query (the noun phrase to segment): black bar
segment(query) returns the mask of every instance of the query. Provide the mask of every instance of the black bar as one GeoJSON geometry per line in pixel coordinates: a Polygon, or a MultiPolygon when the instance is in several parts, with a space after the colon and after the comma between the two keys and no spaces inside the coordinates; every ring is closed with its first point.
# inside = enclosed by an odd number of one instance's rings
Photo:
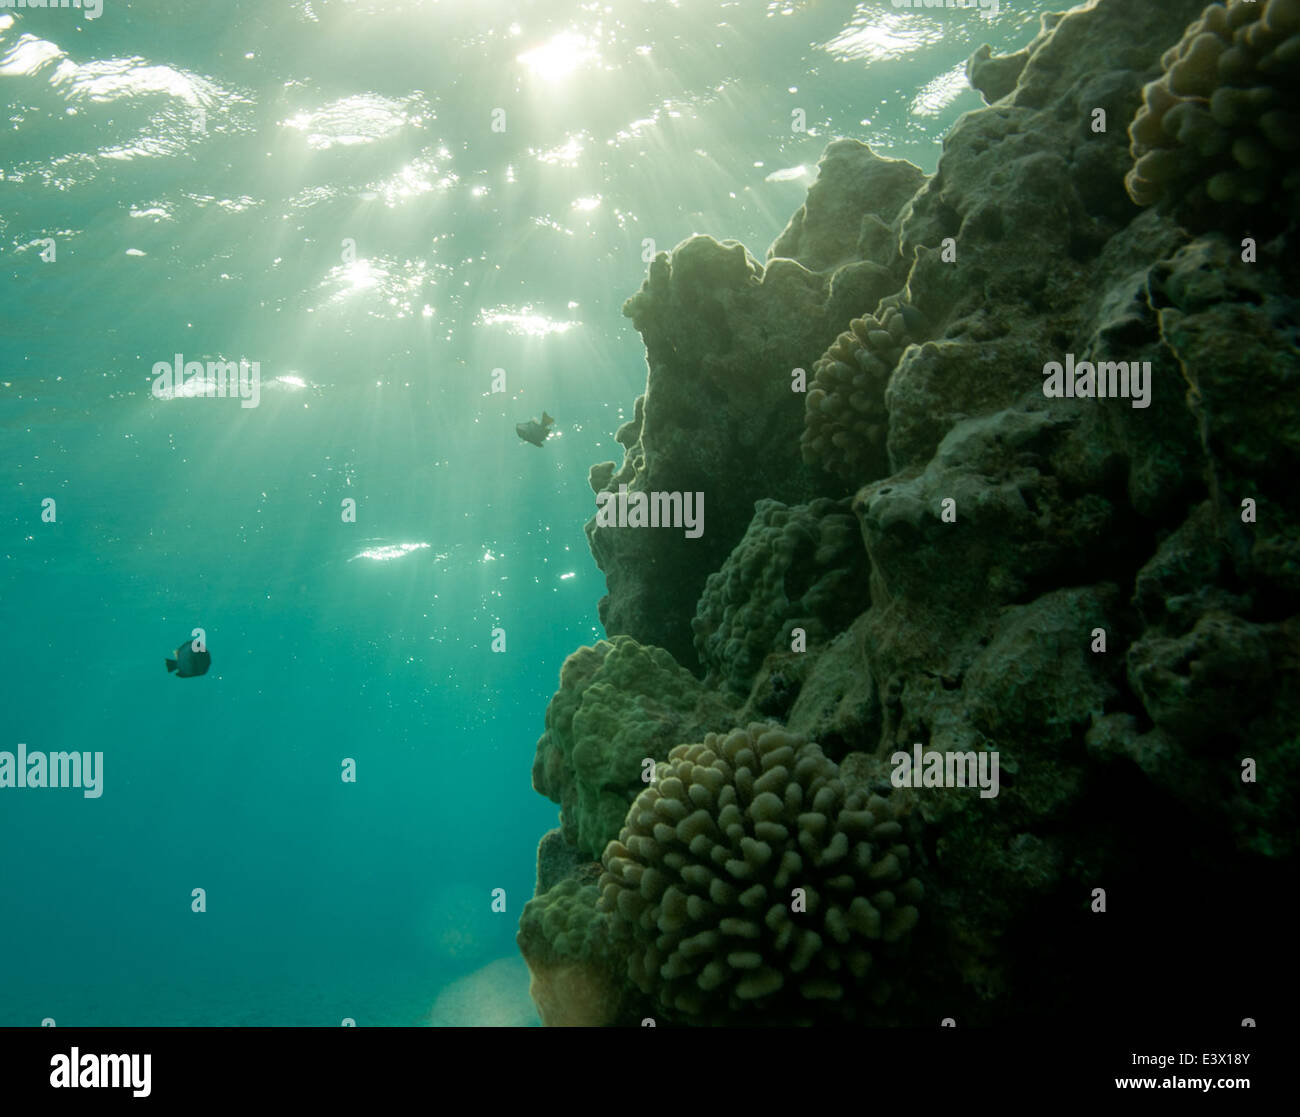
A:
{"type": "Polygon", "coordinates": [[[84,1104],[154,1101],[165,1105],[291,1099],[296,1109],[315,1100],[331,1107],[399,1099],[458,1108],[462,1101],[496,1107],[518,1099],[526,1105],[575,1104],[585,1096],[594,1104],[678,1107],[687,1087],[695,1100],[715,1094],[735,1102],[750,1096],[768,1108],[783,1097],[808,1106],[846,1097],[868,1107],[894,1095],[930,1110],[939,1102],[1031,1100],[1051,1104],[1114,1100],[1124,1093],[1164,1101],[1208,1094],[1235,1113],[1279,1094],[1295,1058],[1282,1033],[1259,1025],[1196,1034],[1037,1032],[996,1031],[947,1026],[909,1030],[719,1030],[652,1028],[567,1032],[562,1029],[141,1029],[41,1028],[0,1030],[0,1074],[7,1113],[72,1098],[84,1104]],[[51,1086],[51,1080],[75,1050],[86,1074],[87,1054],[149,1055],[148,1096],[135,1097],[133,1087],[51,1086]],[[1211,1080],[1210,1088],[1186,1085],[1190,1079],[1211,1080]]]}

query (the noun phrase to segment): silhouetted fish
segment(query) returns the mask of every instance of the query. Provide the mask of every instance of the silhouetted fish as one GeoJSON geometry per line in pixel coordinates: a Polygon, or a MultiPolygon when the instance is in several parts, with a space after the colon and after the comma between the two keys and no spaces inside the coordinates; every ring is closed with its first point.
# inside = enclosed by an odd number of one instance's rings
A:
{"type": "Polygon", "coordinates": [[[175,658],[167,658],[165,661],[168,673],[174,672],[181,678],[204,675],[210,667],[211,659],[209,651],[193,651],[192,641],[186,641],[176,649],[175,658]]]}
{"type": "Polygon", "coordinates": [[[541,447],[550,434],[550,429],[556,421],[543,410],[540,422],[536,420],[516,424],[516,431],[520,438],[537,446],[541,447]]]}

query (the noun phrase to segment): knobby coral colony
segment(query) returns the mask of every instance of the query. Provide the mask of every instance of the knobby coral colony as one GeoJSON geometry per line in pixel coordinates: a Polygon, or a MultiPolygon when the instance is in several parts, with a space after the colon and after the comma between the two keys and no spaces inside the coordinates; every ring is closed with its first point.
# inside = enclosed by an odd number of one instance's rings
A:
{"type": "MultiPolygon", "coordinates": [[[[533,787],[560,804],[560,826],[538,846],[538,888],[518,935],[545,1024],[931,1023],[949,1015],[971,1023],[1050,1018],[1067,1001],[1074,1020],[1129,952],[1086,966],[1098,943],[1076,929],[1099,881],[1131,898],[1148,890],[1152,872],[1187,892],[1246,874],[1255,904],[1288,891],[1300,801],[1300,366],[1296,260],[1288,248],[1296,219],[1300,2],[1099,1],[1051,16],[1025,50],[997,58],[982,47],[967,68],[990,106],[956,122],[933,177],[849,139],[828,146],[807,199],[760,264],[739,245],[698,235],[658,257],[624,310],[647,343],[648,387],[618,435],[626,459],[592,467],[594,492],[718,489],[705,536],[588,523],[589,543],[609,585],[599,611],[610,637],[566,660],[534,761],[533,787]],[[1046,397],[1042,375],[1051,362],[1110,360],[1116,347],[1149,368],[1149,409],[1113,408],[1103,399],[1046,397]],[[1000,757],[1001,790],[893,785],[890,757],[922,751],[1000,757]],[[790,391],[794,368],[812,368],[806,394],[790,391]],[[1130,128],[1094,128],[1098,108],[1130,128]]],[[[1168,925],[1164,908],[1147,923],[1172,976],[1157,997],[1153,968],[1101,998],[1143,997],[1140,1012],[1179,1018],[1192,1006],[1182,969],[1233,949],[1168,925]]]]}
{"type": "Polygon", "coordinates": [[[823,1005],[851,1020],[888,998],[890,976],[880,954],[916,924],[923,887],[906,873],[911,855],[889,800],[846,790],[835,765],[814,745],[775,727],[757,724],[721,737],[711,733],[702,744],[678,745],[657,769],[655,782],[636,798],[620,836],[604,850],[600,909],[610,915],[613,935],[627,942],[629,976],[672,1020],[724,1023],[748,1010],[761,1010],[771,1023],[813,1023],[823,1005]]]}
{"type": "Polygon", "coordinates": [[[1234,1],[1211,4],[1160,59],[1164,73],[1143,89],[1143,104],[1130,127],[1131,149],[1136,161],[1125,182],[1136,203],[1151,204],[1171,192],[1186,206],[1209,200],[1215,203],[1277,207],[1292,219],[1300,214],[1300,76],[1300,0],[1234,1]]]}
{"type": "Polygon", "coordinates": [[[900,305],[896,297],[882,304],[880,319],[871,314],[853,320],[849,327],[815,363],[813,383],[806,400],[806,422],[800,447],[805,461],[819,464],[848,482],[888,473],[885,440],[888,418],[885,395],[890,374],[909,340],[917,340],[924,329],[924,316],[914,307],[900,305]]]}

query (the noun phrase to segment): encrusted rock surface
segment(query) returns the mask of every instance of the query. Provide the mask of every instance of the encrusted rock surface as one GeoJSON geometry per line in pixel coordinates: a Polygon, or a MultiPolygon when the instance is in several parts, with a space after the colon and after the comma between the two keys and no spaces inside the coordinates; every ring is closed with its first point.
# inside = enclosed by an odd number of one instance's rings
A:
{"type": "Polygon", "coordinates": [[[663,760],[675,744],[730,725],[735,715],[732,701],[702,686],[663,649],[643,646],[629,637],[622,636],[577,650],[567,658],[561,673],[560,686],[546,709],[546,729],[537,744],[533,770],[533,788],[562,806],[560,830],[564,840],[591,860],[599,857],[606,844],[618,833],[630,802],[645,785],[646,762],[663,760]]]}

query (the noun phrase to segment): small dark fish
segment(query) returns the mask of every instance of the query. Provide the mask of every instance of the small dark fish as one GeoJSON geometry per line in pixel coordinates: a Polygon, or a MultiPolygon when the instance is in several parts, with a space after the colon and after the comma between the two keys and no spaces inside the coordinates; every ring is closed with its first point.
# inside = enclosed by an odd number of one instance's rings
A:
{"type": "Polygon", "coordinates": [[[541,447],[551,432],[550,428],[555,424],[555,420],[543,411],[540,422],[536,420],[516,424],[516,432],[521,439],[534,445],[541,447]]]}
{"type": "Polygon", "coordinates": [[[168,673],[174,672],[181,678],[200,676],[207,672],[211,663],[209,651],[194,651],[192,645],[192,641],[186,641],[175,650],[175,658],[167,658],[165,661],[168,673]]]}

